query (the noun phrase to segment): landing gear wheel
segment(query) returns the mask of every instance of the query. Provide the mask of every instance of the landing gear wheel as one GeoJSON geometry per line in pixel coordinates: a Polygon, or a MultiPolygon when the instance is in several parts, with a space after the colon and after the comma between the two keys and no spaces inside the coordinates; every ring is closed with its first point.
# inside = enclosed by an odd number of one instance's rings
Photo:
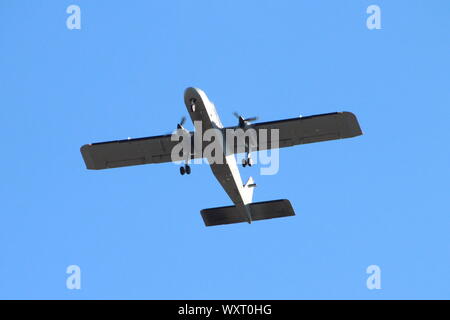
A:
{"type": "Polygon", "coordinates": [[[180,167],[180,174],[183,175],[187,172],[186,171],[184,167],[180,167]]]}
{"type": "Polygon", "coordinates": [[[249,167],[253,166],[254,162],[253,162],[252,158],[249,158],[247,161],[248,166],[251,166],[249,167]]]}
{"type": "Polygon", "coordinates": [[[246,159],[243,159],[242,162],[242,166],[245,168],[247,164],[247,163],[246,159]]]}
{"type": "Polygon", "coordinates": [[[185,170],[186,174],[188,174],[188,176],[191,172],[191,167],[188,165],[186,165],[185,170]]]}

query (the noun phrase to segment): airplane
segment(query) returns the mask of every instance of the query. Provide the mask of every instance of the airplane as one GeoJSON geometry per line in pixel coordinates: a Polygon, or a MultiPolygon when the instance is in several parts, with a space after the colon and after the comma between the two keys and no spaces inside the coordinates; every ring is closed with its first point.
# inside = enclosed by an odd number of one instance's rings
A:
{"type": "MultiPolygon", "coordinates": [[[[184,91],[184,101],[190,117],[194,124],[201,124],[202,133],[209,129],[216,129],[224,132],[228,129],[235,130],[239,128],[246,129],[250,128],[258,132],[265,129],[269,131],[278,130],[278,140],[276,144],[270,139],[264,144],[259,141],[246,140],[239,142],[229,150],[227,142],[221,145],[218,151],[223,162],[208,161],[214,175],[232,201],[234,205],[200,210],[205,226],[213,226],[246,222],[251,223],[255,221],[296,215],[289,200],[285,199],[259,202],[253,202],[253,192],[256,185],[251,176],[244,185],[239,171],[235,155],[244,150],[246,155],[242,162],[243,167],[254,165],[250,153],[258,151],[324,141],[355,137],[363,134],[355,115],[350,112],[336,112],[267,122],[253,123],[257,118],[245,118],[235,112],[239,122],[237,126],[224,128],[214,105],[201,89],[190,87],[184,91]]],[[[160,163],[184,160],[184,165],[179,168],[182,175],[191,173],[190,161],[203,157],[206,145],[202,142],[200,148],[191,148],[186,155],[174,158],[172,150],[178,142],[173,140],[173,134],[120,140],[87,144],[82,146],[80,150],[87,169],[97,170],[145,164],[160,163]]],[[[177,125],[177,131],[183,131],[193,142],[196,132],[188,132],[183,126],[185,118],[177,125]]]]}

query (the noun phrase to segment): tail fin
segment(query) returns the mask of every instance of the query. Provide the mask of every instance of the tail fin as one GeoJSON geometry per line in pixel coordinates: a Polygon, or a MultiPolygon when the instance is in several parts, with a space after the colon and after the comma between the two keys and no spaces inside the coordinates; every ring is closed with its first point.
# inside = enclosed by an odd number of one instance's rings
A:
{"type": "Polygon", "coordinates": [[[254,189],[256,186],[256,185],[252,177],[250,177],[247,182],[247,183],[244,184],[244,197],[245,203],[250,203],[253,201],[253,197],[254,189]]]}
{"type": "MultiPolygon", "coordinates": [[[[252,221],[269,219],[283,217],[292,216],[296,215],[289,200],[272,200],[274,201],[269,201],[253,203],[246,205],[251,212],[252,221]]],[[[206,209],[201,210],[202,217],[206,226],[211,226],[244,222],[248,222],[248,218],[237,206],[225,206],[227,207],[222,207],[206,209]]]]}

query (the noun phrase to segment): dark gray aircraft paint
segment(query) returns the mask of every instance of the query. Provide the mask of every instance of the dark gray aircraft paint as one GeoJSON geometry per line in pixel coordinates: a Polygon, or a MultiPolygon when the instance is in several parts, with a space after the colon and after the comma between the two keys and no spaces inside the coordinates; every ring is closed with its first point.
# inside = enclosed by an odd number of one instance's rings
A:
{"type": "MultiPolygon", "coordinates": [[[[253,146],[235,144],[234,154],[243,149],[248,154],[242,165],[251,164],[251,152],[268,149],[272,149],[270,133],[272,129],[277,129],[279,134],[279,142],[277,147],[281,148],[310,143],[355,137],[363,134],[355,115],[350,112],[339,112],[251,124],[250,121],[256,118],[245,119],[238,115],[239,125],[234,127],[224,128],[221,123],[214,105],[202,90],[195,88],[188,88],[185,92],[184,101],[192,121],[202,121],[202,131],[212,128],[223,130],[243,127],[255,129],[259,138],[259,130],[265,130],[269,135],[266,144],[260,145],[257,140],[253,146]]],[[[201,210],[201,214],[206,226],[210,226],[255,221],[296,215],[291,204],[287,199],[252,203],[253,189],[256,185],[251,177],[247,183],[243,183],[234,157],[226,157],[230,151],[220,150],[225,160],[223,164],[212,163],[211,168],[213,173],[233,202],[233,206],[205,209],[201,210]]],[[[171,162],[172,148],[180,142],[171,140],[171,135],[157,136],[87,144],[81,147],[81,153],[87,168],[96,170],[155,163],[171,162]]],[[[192,150],[186,158],[186,164],[180,168],[180,174],[191,174],[189,161],[203,156],[203,152],[199,154],[192,150]]],[[[182,126],[184,120],[177,126],[194,140],[194,132],[187,132],[182,126]]],[[[207,144],[203,144],[203,150],[207,144]]]]}

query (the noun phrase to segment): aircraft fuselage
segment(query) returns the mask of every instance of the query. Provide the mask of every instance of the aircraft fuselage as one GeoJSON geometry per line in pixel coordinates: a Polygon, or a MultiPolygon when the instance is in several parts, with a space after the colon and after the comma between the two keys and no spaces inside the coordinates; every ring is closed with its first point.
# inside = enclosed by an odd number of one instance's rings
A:
{"type": "MultiPolygon", "coordinates": [[[[223,161],[220,163],[215,163],[213,159],[209,159],[211,169],[214,175],[235,205],[241,210],[243,214],[250,216],[245,205],[252,202],[252,192],[245,188],[237,164],[234,154],[226,153],[226,144],[223,138],[220,144],[221,148],[215,152],[220,152],[223,156],[223,161]]],[[[185,90],[184,100],[189,114],[193,123],[200,120],[201,124],[202,136],[205,131],[213,128],[222,130],[223,126],[213,103],[208,98],[206,94],[202,90],[195,88],[189,88],[185,90]]]]}

